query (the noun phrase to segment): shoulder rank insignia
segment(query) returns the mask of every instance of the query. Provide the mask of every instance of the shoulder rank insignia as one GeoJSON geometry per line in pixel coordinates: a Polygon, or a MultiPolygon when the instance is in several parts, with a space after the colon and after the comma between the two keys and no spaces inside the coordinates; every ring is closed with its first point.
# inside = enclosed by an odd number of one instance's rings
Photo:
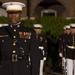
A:
{"type": "Polygon", "coordinates": [[[22,38],[30,39],[31,37],[31,33],[29,32],[19,32],[19,37],[22,38]]]}
{"type": "Polygon", "coordinates": [[[2,37],[8,37],[8,35],[0,35],[0,39],[2,37]]]}

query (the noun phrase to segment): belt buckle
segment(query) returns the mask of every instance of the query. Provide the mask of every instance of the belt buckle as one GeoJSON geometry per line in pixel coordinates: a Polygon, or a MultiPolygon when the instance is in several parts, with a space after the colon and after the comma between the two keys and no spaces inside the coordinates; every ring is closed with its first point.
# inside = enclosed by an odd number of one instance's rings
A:
{"type": "Polygon", "coordinates": [[[12,54],[12,62],[17,62],[18,61],[17,58],[17,54],[12,54]]]}

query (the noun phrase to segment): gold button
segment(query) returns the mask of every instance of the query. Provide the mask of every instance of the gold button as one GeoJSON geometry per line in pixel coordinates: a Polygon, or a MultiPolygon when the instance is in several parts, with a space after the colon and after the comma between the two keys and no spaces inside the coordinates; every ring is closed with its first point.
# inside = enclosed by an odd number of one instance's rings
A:
{"type": "Polygon", "coordinates": [[[14,51],[13,49],[13,53],[16,53],[15,49],[14,51]]]}
{"type": "Polygon", "coordinates": [[[4,42],[4,40],[1,41],[4,42]]]}
{"type": "Polygon", "coordinates": [[[13,36],[13,38],[16,38],[16,36],[13,36]]]}
{"type": "Polygon", "coordinates": [[[25,66],[28,67],[28,65],[25,66]]]}
{"type": "Polygon", "coordinates": [[[14,29],[14,32],[16,32],[16,29],[14,29]]]}
{"type": "Polygon", "coordinates": [[[16,44],[17,43],[13,43],[14,47],[16,44]]]}
{"type": "Polygon", "coordinates": [[[26,40],[23,41],[26,42],[26,40]]]}

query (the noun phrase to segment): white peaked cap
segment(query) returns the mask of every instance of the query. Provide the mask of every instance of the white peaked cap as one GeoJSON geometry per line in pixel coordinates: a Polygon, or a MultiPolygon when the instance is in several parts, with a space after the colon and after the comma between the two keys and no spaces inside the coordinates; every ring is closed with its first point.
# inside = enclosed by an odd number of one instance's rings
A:
{"type": "Polygon", "coordinates": [[[34,24],[33,27],[36,28],[41,28],[44,27],[40,24],[34,24]]]}
{"type": "Polygon", "coordinates": [[[73,22],[72,24],[71,22],[70,27],[74,27],[75,29],[75,24],[73,22]]]}
{"type": "Polygon", "coordinates": [[[66,25],[66,27],[65,25],[66,29],[70,29],[70,25],[66,25]]]}
{"type": "Polygon", "coordinates": [[[20,2],[5,2],[7,3],[3,3],[2,6],[2,7],[6,8],[6,11],[22,11],[22,7],[25,7],[25,4],[20,2]]]}

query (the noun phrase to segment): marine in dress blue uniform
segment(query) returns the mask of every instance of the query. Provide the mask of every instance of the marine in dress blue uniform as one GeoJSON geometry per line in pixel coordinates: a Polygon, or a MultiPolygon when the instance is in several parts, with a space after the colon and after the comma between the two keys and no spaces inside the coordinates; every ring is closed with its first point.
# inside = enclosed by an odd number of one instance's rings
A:
{"type": "Polygon", "coordinates": [[[71,34],[68,36],[67,35],[66,42],[66,52],[67,64],[67,75],[75,75],[75,24],[73,23],[71,24],[70,25],[71,28],[70,29],[71,34]]]}
{"type": "Polygon", "coordinates": [[[26,27],[22,24],[20,20],[22,9],[22,7],[25,7],[25,4],[18,2],[6,2],[8,3],[4,3],[2,6],[6,8],[7,13],[9,20],[10,23],[6,26],[4,26],[0,27],[0,57],[1,55],[0,60],[0,75],[39,75],[39,65],[40,67],[39,53],[38,46],[36,38],[35,31],[33,29],[26,27]]]}
{"type": "Polygon", "coordinates": [[[70,32],[70,25],[66,25],[64,28],[64,32],[65,31],[63,35],[60,37],[59,42],[59,55],[62,59],[62,70],[64,75],[66,75],[67,71],[67,67],[66,56],[66,38],[69,36],[70,32]]]}
{"type": "Polygon", "coordinates": [[[47,54],[47,40],[45,36],[45,35],[42,34],[42,27],[44,27],[40,24],[34,24],[33,27],[34,25],[34,29],[36,32],[36,36],[38,44],[38,46],[40,53],[39,52],[40,56],[40,71],[39,75],[43,75],[43,71],[44,61],[46,60],[47,54]]]}

